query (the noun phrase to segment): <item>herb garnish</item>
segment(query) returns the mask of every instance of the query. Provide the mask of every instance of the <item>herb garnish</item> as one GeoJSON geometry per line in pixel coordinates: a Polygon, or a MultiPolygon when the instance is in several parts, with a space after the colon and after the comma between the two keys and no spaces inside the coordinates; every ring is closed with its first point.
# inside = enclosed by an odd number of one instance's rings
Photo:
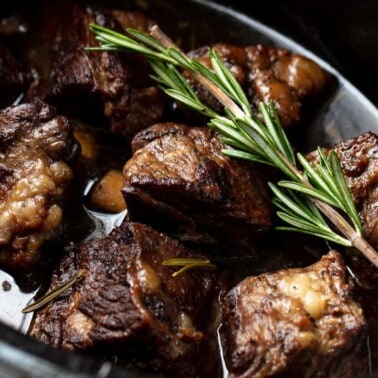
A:
{"type": "Polygon", "coordinates": [[[212,71],[195,59],[191,59],[178,49],[170,39],[155,25],[152,29],[150,35],[134,29],[126,29],[128,36],[92,23],[89,28],[96,36],[101,46],[87,48],[87,50],[110,51],[132,51],[146,56],[154,72],[152,77],[166,94],[192,109],[209,117],[208,126],[218,131],[223,141],[229,148],[224,149],[223,153],[228,156],[265,164],[278,168],[288,177],[290,181],[280,181],[277,185],[269,184],[275,196],[273,202],[279,209],[278,216],[290,225],[279,229],[311,234],[345,246],[352,246],[356,248],[378,268],[378,254],[364,238],[361,223],[336,153],[332,150],[327,157],[322,149],[318,149],[319,161],[315,166],[311,166],[300,153],[296,157],[281,125],[276,110],[272,104],[260,104],[260,117],[254,116],[247,98],[242,88],[223,63],[215,50],[209,49],[212,71]],[[225,106],[225,115],[217,113],[202,102],[176,67],[190,71],[198,81],[218,99],[225,106]],[[323,215],[332,223],[334,228],[324,219],[323,215]],[[297,169],[297,159],[302,169],[297,169]]]}
{"type": "Polygon", "coordinates": [[[74,285],[80,280],[84,277],[84,273],[80,271],[77,275],[68,281],[60,285],[56,288],[50,291],[37,300],[33,303],[29,305],[22,310],[23,313],[27,313],[35,311],[43,307],[61,295],[74,285]]]}
{"type": "Polygon", "coordinates": [[[162,265],[167,266],[172,266],[179,267],[181,266],[182,268],[172,274],[173,277],[176,277],[181,274],[189,270],[196,269],[213,270],[217,268],[209,259],[183,258],[171,258],[163,261],[162,265]]]}

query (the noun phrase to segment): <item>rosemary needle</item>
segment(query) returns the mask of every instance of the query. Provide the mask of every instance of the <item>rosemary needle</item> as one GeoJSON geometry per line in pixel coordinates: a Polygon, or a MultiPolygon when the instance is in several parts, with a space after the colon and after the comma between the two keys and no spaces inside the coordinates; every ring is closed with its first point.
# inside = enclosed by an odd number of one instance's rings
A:
{"type": "Polygon", "coordinates": [[[147,57],[154,72],[152,77],[166,94],[192,109],[209,117],[208,126],[218,131],[228,148],[224,149],[223,153],[228,156],[265,164],[277,168],[286,175],[289,180],[270,185],[274,195],[272,202],[279,208],[278,216],[290,225],[279,229],[311,234],[345,246],[353,246],[378,268],[378,254],[370,244],[364,239],[361,223],[336,153],[331,151],[327,157],[322,149],[318,149],[319,161],[314,166],[310,165],[302,155],[295,156],[292,148],[280,123],[279,118],[273,104],[260,104],[259,117],[253,115],[247,97],[240,85],[223,63],[215,50],[209,49],[209,53],[212,69],[207,68],[199,61],[188,57],[155,25],[151,30],[151,35],[132,29],[127,29],[128,36],[92,23],[89,28],[95,35],[100,45],[95,47],[88,47],[87,50],[108,51],[133,51],[147,57]],[[189,70],[199,83],[217,98],[225,106],[225,114],[218,114],[201,101],[178,69],[189,70]]]}
{"type": "Polygon", "coordinates": [[[58,297],[66,291],[82,278],[84,276],[83,272],[79,272],[79,274],[65,283],[61,285],[55,289],[50,291],[30,305],[26,307],[22,310],[23,313],[27,313],[35,311],[41,308],[50,302],[58,297]]]}
{"type": "Polygon", "coordinates": [[[173,277],[176,277],[181,274],[189,270],[195,269],[199,269],[212,270],[216,269],[215,265],[211,263],[212,262],[208,259],[204,259],[184,258],[171,258],[173,259],[168,259],[164,261],[163,261],[162,265],[167,266],[172,266],[179,267],[181,266],[182,268],[172,274],[173,277]]]}

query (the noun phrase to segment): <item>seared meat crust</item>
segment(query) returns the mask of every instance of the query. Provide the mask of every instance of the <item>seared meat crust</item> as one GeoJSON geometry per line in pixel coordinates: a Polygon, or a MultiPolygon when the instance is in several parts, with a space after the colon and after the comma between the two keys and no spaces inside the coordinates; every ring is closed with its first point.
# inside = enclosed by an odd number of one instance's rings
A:
{"type": "MultiPolygon", "coordinates": [[[[300,120],[302,102],[308,97],[318,94],[325,87],[327,80],[327,75],[316,63],[305,57],[286,50],[259,45],[244,47],[246,48],[225,44],[216,44],[210,47],[215,49],[236,79],[246,90],[252,105],[257,108],[260,102],[268,103],[272,100],[277,110],[284,128],[296,123],[300,120]]],[[[185,73],[195,87],[201,99],[214,108],[221,112],[222,108],[218,102],[192,78],[190,74],[185,73]]],[[[189,55],[197,58],[207,66],[212,66],[208,54],[208,46],[193,51],[189,55]]]]}
{"type": "Polygon", "coordinates": [[[304,377],[354,377],[367,373],[368,362],[359,355],[365,349],[366,323],[361,308],[351,297],[351,288],[346,281],[345,267],[339,253],[332,251],[314,265],[301,269],[293,269],[264,274],[256,277],[249,277],[232,289],[225,297],[223,307],[223,323],[221,330],[226,357],[226,361],[231,377],[299,376],[304,377]]]}
{"type": "Polygon", "coordinates": [[[135,223],[124,223],[120,228],[116,229],[108,236],[102,239],[95,239],[85,243],[80,247],[72,248],[70,253],[54,272],[50,288],[55,288],[81,272],[83,277],[73,288],[38,312],[31,333],[34,338],[53,345],[71,350],[100,350],[108,356],[114,353],[122,357],[130,353],[136,353],[140,361],[146,359],[146,365],[158,357],[161,364],[170,364],[196,349],[202,337],[201,331],[197,329],[208,310],[206,306],[213,284],[213,273],[205,272],[188,272],[177,277],[171,277],[173,269],[162,265],[163,260],[178,257],[197,258],[201,256],[183,247],[175,241],[146,226],[135,223]]]}
{"type": "Polygon", "coordinates": [[[34,89],[34,96],[39,96],[75,115],[84,116],[86,112],[94,113],[96,109],[103,109],[102,113],[107,117],[113,131],[123,134],[127,139],[131,139],[136,132],[160,120],[163,114],[164,106],[161,94],[157,87],[153,86],[148,76],[148,66],[145,59],[131,54],[120,54],[109,52],[86,51],[85,47],[98,45],[94,35],[89,29],[89,23],[95,23],[122,32],[122,29],[130,26],[144,29],[149,27],[151,23],[149,19],[137,12],[109,11],[94,7],[84,7],[80,5],[75,5],[69,18],[63,24],[55,37],[52,55],[53,60],[50,77],[46,79],[48,83],[47,88],[34,89]]]}
{"type": "Polygon", "coordinates": [[[137,11],[113,10],[111,12],[116,18],[119,23],[124,30],[128,28],[138,29],[143,32],[148,33],[152,26],[156,23],[151,19],[149,18],[141,12],[137,11]]]}
{"type": "Polygon", "coordinates": [[[368,132],[339,144],[334,148],[340,158],[342,166],[344,172],[363,225],[365,236],[374,247],[378,249],[378,138],[375,134],[368,132]]]}
{"type": "Polygon", "coordinates": [[[132,147],[134,152],[133,156],[124,166],[124,182],[123,191],[128,207],[131,219],[152,223],[156,227],[163,227],[183,240],[206,242],[231,238],[235,241],[235,235],[249,234],[254,231],[267,228],[271,225],[270,212],[270,203],[264,178],[259,166],[231,159],[222,154],[223,143],[219,139],[216,133],[208,128],[198,127],[191,128],[181,124],[167,123],[155,125],[139,133],[133,140],[132,147]]]}
{"type": "MultiPolygon", "coordinates": [[[[378,136],[371,132],[367,132],[335,145],[334,149],[338,155],[349,187],[351,191],[355,204],[360,216],[366,239],[376,248],[378,248],[378,136]]],[[[307,159],[311,162],[316,162],[317,156],[317,151],[307,155],[307,159]]]]}
{"type": "Polygon", "coordinates": [[[16,266],[29,264],[37,258],[39,248],[44,241],[55,237],[59,232],[61,224],[65,192],[73,177],[73,173],[71,167],[79,152],[79,148],[72,134],[71,126],[66,118],[57,116],[54,109],[41,102],[37,102],[33,104],[23,104],[0,111],[0,260],[3,264],[16,266]]]}

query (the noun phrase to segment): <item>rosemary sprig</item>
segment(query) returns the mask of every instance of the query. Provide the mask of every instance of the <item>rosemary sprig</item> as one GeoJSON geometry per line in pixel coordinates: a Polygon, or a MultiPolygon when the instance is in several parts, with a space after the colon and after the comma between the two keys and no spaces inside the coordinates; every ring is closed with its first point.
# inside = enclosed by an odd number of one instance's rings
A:
{"type": "Polygon", "coordinates": [[[288,177],[290,181],[281,181],[277,185],[269,184],[275,196],[273,202],[280,210],[277,215],[291,226],[280,229],[312,234],[345,246],[355,246],[378,268],[378,255],[374,248],[362,237],[362,227],[336,153],[332,151],[327,157],[322,149],[318,149],[319,162],[312,167],[301,154],[296,155],[303,170],[297,168],[297,159],[282,127],[273,104],[260,104],[260,117],[254,116],[247,98],[242,88],[223,63],[215,50],[209,49],[212,71],[196,60],[189,58],[175,46],[173,42],[156,26],[152,28],[151,35],[132,29],[127,29],[128,36],[113,31],[92,23],[89,28],[95,35],[101,46],[87,48],[88,50],[111,51],[134,51],[147,57],[154,72],[152,77],[166,94],[196,111],[210,117],[208,125],[219,132],[223,141],[229,148],[224,149],[223,153],[228,156],[265,164],[278,168],[288,177]],[[189,70],[199,82],[217,98],[225,107],[225,114],[218,114],[201,101],[177,68],[189,70]],[[324,214],[334,227],[324,220],[324,214]]]}
{"type": "Polygon", "coordinates": [[[216,266],[208,259],[181,258],[174,258],[163,261],[162,265],[166,266],[183,267],[171,274],[175,277],[189,270],[195,269],[214,270],[216,269],[216,266]]]}

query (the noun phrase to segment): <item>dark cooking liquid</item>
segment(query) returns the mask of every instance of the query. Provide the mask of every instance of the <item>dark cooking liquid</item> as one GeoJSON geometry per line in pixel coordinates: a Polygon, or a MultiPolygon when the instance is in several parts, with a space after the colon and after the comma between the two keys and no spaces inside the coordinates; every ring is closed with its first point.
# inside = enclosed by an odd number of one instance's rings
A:
{"type": "MultiPolygon", "coordinates": [[[[78,168],[81,178],[77,184],[81,194],[81,199],[68,210],[69,225],[69,234],[64,242],[74,241],[78,243],[89,238],[102,236],[107,234],[124,219],[126,213],[114,214],[105,214],[92,209],[86,200],[86,196],[92,185],[103,173],[112,168],[121,168],[127,157],[126,147],[122,143],[122,139],[114,138],[109,133],[98,131],[102,133],[99,158],[95,161],[81,161],[78,168]]],[[[291,234],[275,233],[273,238],[270,232],[258,246],[260,258],[243,257],[232,259],[219,259],[220,269],[228,270],[228,287],[232,286],[248,275],[254,275],[283,268],[299,267],[308,265],[318,260],[320,256],[328,251],[328,247],[324,242],[301,236],[291,234]]],[[[32,318],[31,314],[25,316],[20,312],[26,305],[30,303],[37,292],[48,285],[49,275],[54,262],[51,258],[47,263],[38,267],[39,271],[24,275],[12,276],[8,273],[0,270],[0,320],[13,328],[26,332],[32,318]]],[[[222,352],[219,347],[217,309],[209,309],[209,318],[214,319],[207,336],[207,342],[204,346],[200,357],[191,363],[199,365],[199,371],[203,371],[204,376],[210,376],[221,375],[225,368],[222,356],[222,352]],[[213,368],[218,372],[208,370],[209,360],[214,360],[217,356],[218,366],[213,368]]],[[[155,2],[161,5],[161,10],[153,9],[154,18],[159,20],[164,29],[175,36],[179,35],[188,48],[205,43],[206,33],[198,37],[195,33],[195,24],[185,22],[185,11],[176,17],[170,11],[177,12],[177,9],[167,10],[167,5],[162,2],[155,2]],[[171,19],[177,19],[177,23],[173,25],[171,19]]],[[[367,340],[371,353],[371,368],[378,369],[378,288],[375,286],[368,288],[359,287],[356,291],[357,299],[361,304],[369,324],[369,340],[367,340]]],[[[33,48],[29,55],[36,61],[43,62],[45,51],[42,42],[38,48],[33,48]]],[[[224,35],[215,39],[215,31],[209,28],[209,41],[229,39],[232,43],[233,33],[227,39],[225,30],[219,30],[224,35]]],[[[52,247],[49,255],[59,258],[62,254],[64,245],[52,247]]],[[[32,32],[27,35],[17,37],[22,47],[29,40],[33,40],[32,32]]],[[[38,7],[33,1],[33,12],[39,13],[38,7]]],[[[116,0],[112,4],[120,4],[116,0]]],[[[44,9],[45,4],[39,9],[44,9]]]]}
{"type": "MultiPolygon", "coordinates": [[[[273,238],[270,233],[261,241],[260,254],[264,258],[257,258],[249,256],[234,258],[219,258],[219,269],[232,273],[226,273],[228,280],[227,286],[231,287],[247,276],[259,274],[284,268],[306,266],[318,260],[322,253],[326,253],[329,249],[322,241],[316,240],[299,235],[279,233],[275,233],[273,238]]],[[[0,295],[0,320],[22,332],[26,332],[32,319],[31,315],[22,316],[21,310],[30,302],[36,291],[26,293],[19,289],[12,276],[4,272],[0,272],[0,277],[3,283],[0,295]]],[[[208,309],[208,317],[213,320],[208,327],[200,353],[191,363],[197,367],[197,371],[201,372],[201,376],[223,376],[226,368],[219,337],[219,307],[216,305],[208,309]],[[208,359],[211,355],[211,363],[208,359]]],[[[82,238],[86,239],[94,237],[100,237],[108,233],[125,218],[125,213],[115,214],[106,214],[89,209],[85,196],[94,181],[93,178],[88,180],[83,192],[83,213],[87,223],[87,235],[82,230],[82,238]]],[[[365,289],[359,288],[357,294],[363,307],[370,326],[367,353],[371,350],[371,364],[373,369],[378,367],[377,345],[378,337],[378,322],[375,318],[378,308],[378,289],[365,289]]],[[[111,361],[127,366],[127,362],[120,360],[115,356],[110,357],[111,361]]]]}
{"type": "MultiPolygon", "coordinates": [[[[218,258],[218,265],[220,269],[233,272],[228,274],[228,288],[233,286],[249,275],[255,275],[284,268],[301,267],[311,264],[318,260],[329,248],[324,242],[299,235],[281,233],[271,232],[266,235],[255,248],[261,257],[218,258]]],[[[76,242],[106,235],[125,218],[126,213],[112,214],[102,213],[92,209],[86,199],[90,189],[103,172],[115,167],[120,168],[120,162],[125,161],[126,157],[114,154],[114,145],[109,144],[108,148],[102,145],[98,161],[82,161],[80,170],[87,173],[87,177],[83,177],[79,184],[82,194],[82,201],[74,205],[69,211],[73,226],[66,241],[72,240],[76,242]],[[101,161],[101,167],[97,164],[101,161]]],[[[9,274],[0,270],[0,320],[12,327],[26,333],[32,320],[32,314],[23,315],[21,310],[32,301],[40,286],[47,286],[49,277],[49,270],[45,271],[51,264],[47,266],[41,265],[41,271],[29,275],[18,277],[17,281],[9,274]]],[[[221,375],[225,367],[217,333],[219,321],[216,317],[216,313],[220,308],[211,308],[209,312],[209,318],[214,320],[210,326],[200,354],[192,363],[198,365],[198,370],[203,371],[205,376],[211,373],[211,376],[221,375]],[[217,359],[217,364],[211,367],[213,371],[209,372],[209,355],[213,361],[217,359]]],[[[378,288],[364,288],[357,289],[357,296],[363,308],[369,324],[369,343],[371,354],[371,364],[373,369],[378,368],[378,321],[376,317],[378,310],[378,288]]],[[[49,253],[61,256],[62,251],[59,253],[55,250],[49,253]]]]}
{"type": "MultiPolygon", "coordinates": [[[[50,264],[42,264],[37,266],[33,271],[19,277],[19,274],[12,275],[5,271],[0,269],[0,321],[21,332],[26,333],[31,323],[33,316],[31,313],[23,315],[22,311],[25,307],[33,302],[34,297],[44,293],[44,286],[48,284],[51,267],[54,261],[50,261],[50,264]]],[[[82,219],[82,226],[72,232],[76,239],[79,233],[82,240],[86,240],[97,237],[101,237],[110,233],[113,228],[120,225],[128,212],[124,211],[118,214],[105,214],[89,209],[83,204],[82,219]]],[[[57,258],[62,255],[63,251],[57,251],[54,247],[50,254],[56,254],[57,258]]],[[[91,186],[93,181],[89,180],[88,186],[91,186]]]]}

